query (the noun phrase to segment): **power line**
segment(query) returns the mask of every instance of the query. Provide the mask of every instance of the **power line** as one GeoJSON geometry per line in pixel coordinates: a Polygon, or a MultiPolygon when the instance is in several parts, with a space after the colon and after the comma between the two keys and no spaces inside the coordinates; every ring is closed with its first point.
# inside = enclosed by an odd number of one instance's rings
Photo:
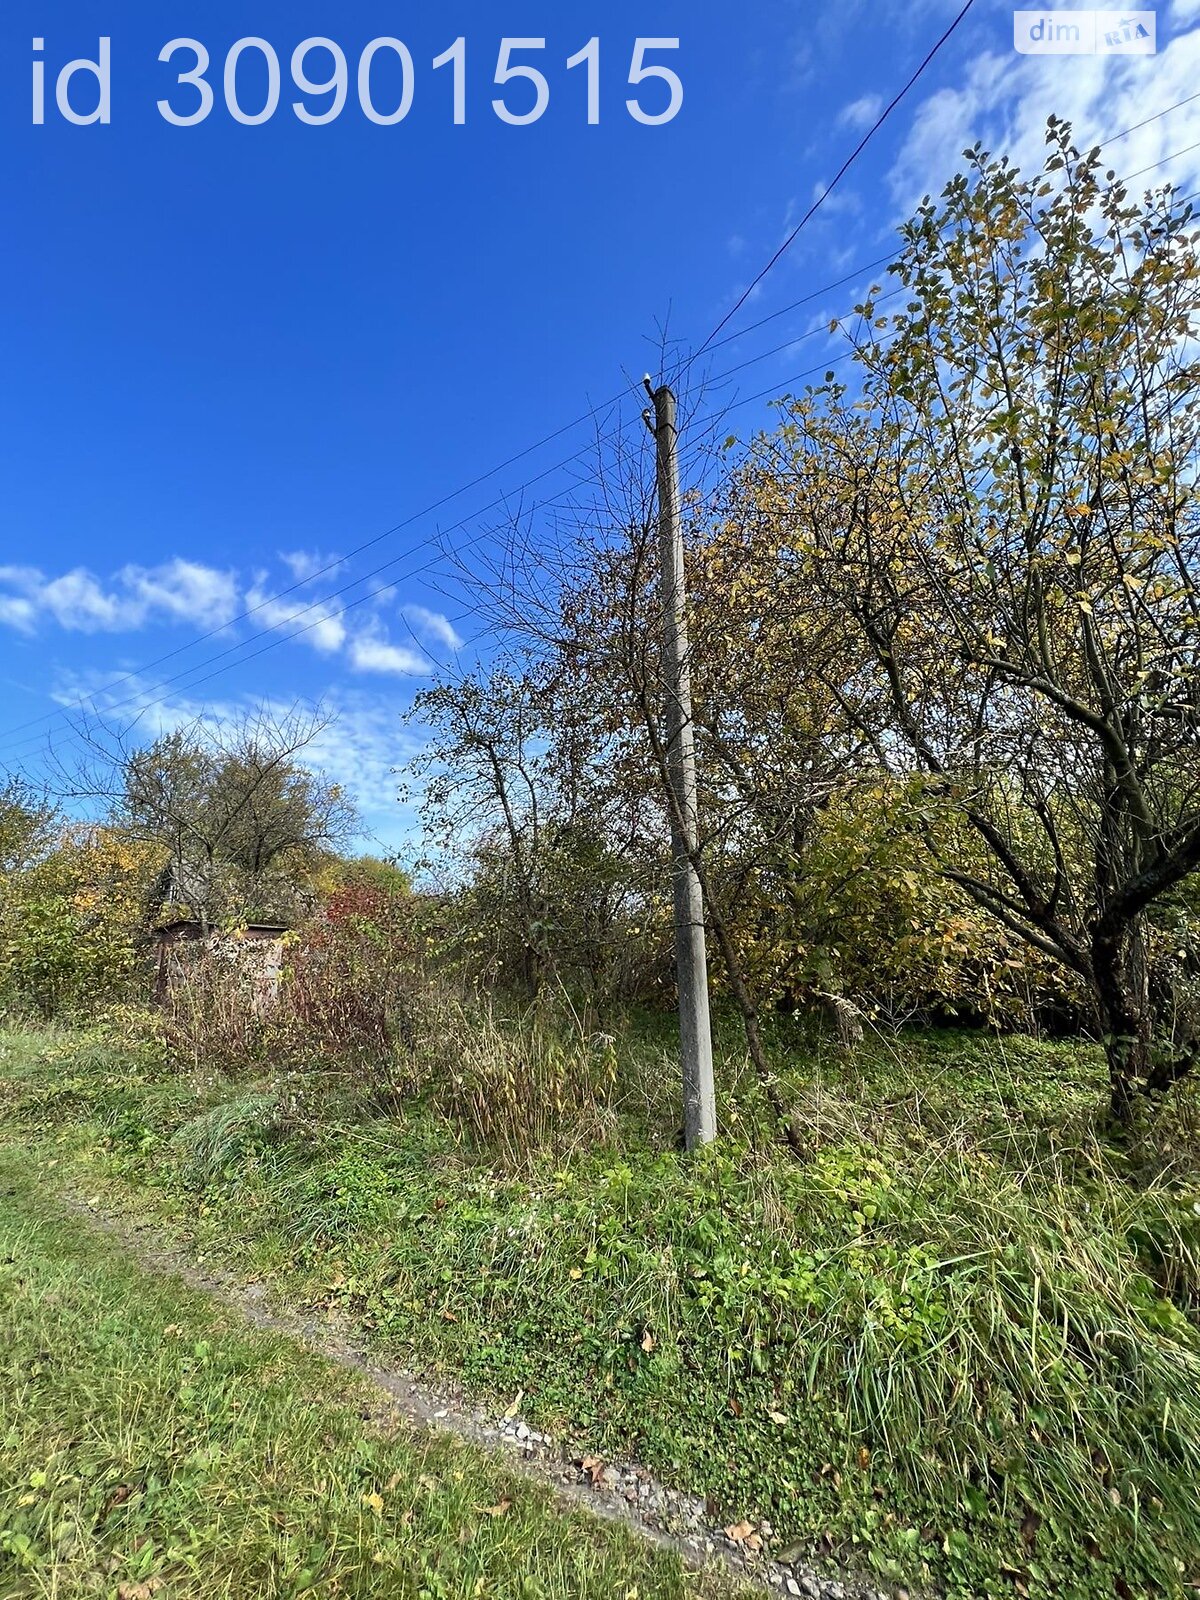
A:
{"type": "MultiPolygon", "coordinates": [[[[399,565],[422,549],[438,545],[445,534],[466,527],[477,518],[498,507],[551,474],[584,457],[585,452],[581,451],[548,468],[516,489],[498,497],[459,522],[425,539],[418,546],[359,576],[341,589],[319,597],[297,611],[289,621],[294,622],[316,610],[322,611],[312,621],[288,634],[276,629],[260,629],[203,662],[198,662],[159,682],[154,688],[162,689],[179,683],[185,692],[265,652],[261,650],[248,655],[240,654],[257,640],[274,634],[270,648],[304,636],[331,619],[326,609],[331,602],[399,565]],[[202,678],[183,684],[195,672],[233,656],[239,659],[202,678]]],[[[104,697],[123,684],[137,679],[157,664],[153,662],[133,670],[111,684],[95,690],[69,705],[34,720],[41,723],[65,715],[74,710],[84,711],[98,706],[104,697]]],[[[420,575],[433,563],[420,563],[409,571],[391,574],[386,584],[343,606],[336,616],[341,616],[382,595],[399,583],[420,575]]],[[[127,707],[142,704],[141,694],[103,705],[107,713],[127,707]]],[[[17,749],[31,748],[41,742],[41,734],[24,742],[17,749]]],[[[165,661],[182,652],[176,650],[158,660],[165,661]]],[[[470,544],[482,542],[488,535],[482,534],[470,544]]],[[[254,609],[259,610],[271,603],[269,599],[254,609]]],[[[9,732],[21,732],[24,728],[16,728],[9,732]]],[[[0,735],[7,743],[9,734],[0,735]]],[[[159,699],[150,705],[164,703],[159,699]]],[[[151,707],[142,705],[142,712],[151,707]]]]}
{"type": "MultiPolygon", "coordinates": [[[[212,640],[240,622],[245,621],[297,593],[415,523],[435,514],[439,509],[585,423],[595,420],[596,414],[619,403],[629,391],[624,389],[483,473],[326,564],[290,586],[269,595],[206,632],[117,677],[85,699],[19,723],[0,732],[0,741],[7,742],[12,736],[63,715],[73,709],[84,709],[96,695],[104,695],[212,640]]],[[[893,259],[885,255],[809,293],[777,311],[711,345],[712,350],[720,349],[893,259]]],[[[340,597],[374,574],[368,573],[297,612],[298,616],[318,605],[340,597]]],[[[409,549],[398,560],[438,545],[442,534],[433,534],[409,549]]],[[[480,515],[529,486],[528,482],[496,499],[474,515],[480,515]]],[[[578,454],[557,464],[555,470],[578,458],[578,454]]]]}
{"type": "MultiPolygon", "coordinates": [[[[413,524],[435,514],[456,499],[593,418],[596,414],[593,410],[560,427],[490,469],[369,539],[293,584],[270,595],[201,635],[125,673],[97,693],[105,693],[217,637],[231,627],[256,615],[289,596],[307,588],[319,578],[337,571],[348,562],[413,524]]],[[[4,731],[3,738],[61,714],[61,710],[35,718],[4,731]]],[[[405,553],[409,555],[438,543],[436,534],[422,541],[405,553]]],[[[623,388],[617,395],[601,403],[599,409],[604,409],[618,402],[626,392],[623,388]]]]}
{"type": "MultiPolygon", "coordinates": [[[[232,665],[239,665],[257,658],[312,631],[325,619],[318,619],[291,633],[270,639],[262,647],[228,666],[219,667],[214,671],[183,686],[184,692],[188,692],[226,673],[232,665]]],[[[855,351],[847,350],[781,380],[784,392],[801,381],[851,358],[855,351]]],[[[173,695],[167,694],[143,703],[138,696],[104,709],[111,711],[120,709],[122,705],[139,704],[138,714],[131,726],[148,712],[170,700],[173,695]]],[[[753,395],[738,400],[725,409],[726,414],[771,396],[777,396],[781,393],[780,384],[774,384],[753,395]]],[[[343,611],[351,611],[389,591],[397,580],[393,579],[348,604],[343,611]]],[[[462,549],[471,549],[485,541],[491,535],[485,531],[466,544],[462,549]]],[[[158,689],[167,687],[176,680],[170,679],[154,687],[158,689]]],[[[251,643],[262,634],[253,636],[243,643],[251,643]]],[[[210,665],[216,657],[200,666],[210,665]]],[[[187,671],[178,677],[188,676],[187,671]]],[[[360,581],[366,581],[367,574],[360,581]]]]}
{"type": "MultiPolygon", "coordinates": [[[[237,665],[243,665],[308,634],[330,619],[324,610],[310,622],[291,631],[262,630],[213,657],[157,683],[151,693],[180,685],[180,692],[188,693],[222,675],[237,665]],[[243,655],[247,647],[264,638],[268,641],[258,649],[243,655]],[[216,667],[197,679],[190,675],[205,667],[216,667]],[[220,667],[214,664],[236,654],[238,659],[220,667]]],[[[568,457],[466,517],[425,543],[438,542],[445,534],[467,526],[489,510],[504,505],[541,480],[591,454],[591,445],[568,457]]],[[[750,396],[739,399],[723,409],[722,416],[779,393],[781,389],[850,358],[854,352],[849,350],[832,356],[750,396]]],[[[337,614],[339,618],[389,592],[397,583],[431,570],[433,562],[421,564],[409,571],[389,576],[388,581],[345,604],[337,614]]],[[[293,621],[389,571],[415,552],[409,552],[364,574],[331,595],[322,596],[297,613],[293,621]]],[[[825,329],[816,329],[773,347],[715,377],[716,384],[785,350],[825,329]]],[[[105,713],[138,707],[132,726],[149,711],[173,698],[169,693],[147,701],[139,694],[103,706],[105,713]]],[[[68,710],[95,707],[108,689],[100,689],[79,702],[48,715],[52,717],[64,715],[68,710]]],[[[486,529],[461,548],[468,551],[485,542],[491,535],[486,529]]],[[[600,442],[613,443],[633,423],[626,423],[600,442]]],[[[42,741],[39,737],[19,743],[14,752],[35,747],[42,741]]],[[[120,682],[139,676],[136,670],[120,682]]]]}
{"type": "MultiPolygon", "coordinates": [[[[205,633],[125,673],[72,704],[16,724],[0,733],[0,742],[6,743],[15,735],[54,720],[73,710],[84,710],[101,697],[221,635],[241,621],[245,621],[308,587],[320,577],[339,570],[349,561],[424,518],[588,421],[594,421],[597,413],[619,403],[629,391],[623,389],[597,407],[562,426],[472,480],[364,542],[293,585],[269,595],[205,633]]],[[[320,596],[295,614],[297,618],[346,594],[378,573],[424,549],[436,548],[445,534],[505,503],[551,473],[568,466],[591,451],[574,453],[516,488],[505,492],[461,522],[427,537],[390,563],[363,574],[331,594],[320,596]]],[[[811,292],[778,311],[712,345],[713,350],[721,348],[841,286],[891,259],[882,257],[811,292]]],[[[273,629],[263,629],[209,660],[220,660],[273,629]]],[[[806,333],[753,359],[762,360],[811,335],[806,333]]],[[[165,682],[176,682],[195,668],[188,668],[165,682]]],[[[732,374],[726,371],[711,381],[720,382],[732,374]]],[[[753,361],[730,370],[735,373],[753,361]]]]}
{"type": "Polygon", "coordinates": [[[1116,134],[1110,135],[1099,142],[1098,148],[1103,148],[1110,144],[1118,141],[1160,119],[1171,112],[1200,99],[1200,91],[1197,91],[1116,134]]]}
{"type": "Polygon", "coordinates": [[[975,0],[966,0],[958,14],[927,53],[913,74],[882,111],[818,197],[765,265],[697,350],[692,358],[692,364],[705,351],[747,302],[754,292],[793,245],[800,234],[862,152],[919,80],[972,8],[975,0]]]}
{"type": "Polygon", "coordinates": [[[1174,152],[1147,166],[1118,180],[1122,184],[1126,184],[1141,176],[1200,148],[1200,140],[1174,152]]]}
{"type": "MultiPolygon", "coordinates": [[[[410,515],[294,584],[263,599],[217,627],[133,669],[70,706],[63,707],[16,725],[0,734],[0,740],[7,741],[17,734],[65,715],[72,709],[86,709],[89,703],[94,705],[98,698],[138,678],[143,674],[196,648],[223,633],[230,627],[260,613],[310,585],[318,578],[341,568],[344,564],[447,505],[464,494],[587,422],[594,420],[598,410],[617,404],[628,391],[624,390],[587,412],[547,434],[537,441],[442,497],[427,507],[410,515]]],[[[807,222],[874,135],[915,84],[971,8],[974,0],[968,0],[957,17],[928,53],[917,70],[890,103],[842,166],[831,183],[741,297],[687,362],[685,370],[689,369],[704,351],[721,348],[740,339],[811,301],[879,266],[887,264],[892,258],[884,256],[864,264],[850,273],[805,295],[798,300],[721,339],[716,338],[745,304],[755,287],[763,280],[794,241],[807,222]]],[[[552,473],[569,466],[582,458],[584,452],[578,452],[532,478],[515,490],[508,491],[447,530],[431,535],[394,560],[359,577],[330,595],[321,596],[295,613],[295,620],[342,597],[358,586],[423,550],[438,547],[446,532],[467,526],[468,522],[503,504],[552,473]]],[[[201,667],[237,654],[258,639],[277,630],[262,629],[218,655],[183,671],[164,681],[160,688],[179,681],[201,667]]],[[[712,380],[716,384],[823,330],[813,329],[740,364],[712,380]]],[[[1129,128],[1107,137],[1105,144],[1114,142],[1200,97],[1200,91],[1155,113],[1129,128]]],[[[1194,144],[1163,158],[1131,175],[1138,177],[1200,147],[1194,144]]],[[[281,636],[271,642],[270,648],[311,631],[329,618],[323,615],[295,633],[281,636]]],[[[393,578],[386,587],[431,569],[427,566],[393,578]]],[[[376,597],[381,590],[343,607],[343,612],[376,597]]],[[[118,707],[132,702],[137,696],[128,701],[116,703],[118,707]]],[[[738,407],[752,402],[739,400],[738,407]]],[[[253,655],[239,658],[243,660],[255,659],[253,655]]],[[[1184,196],[1183,203],[1195,196],[1184,196]]]]}

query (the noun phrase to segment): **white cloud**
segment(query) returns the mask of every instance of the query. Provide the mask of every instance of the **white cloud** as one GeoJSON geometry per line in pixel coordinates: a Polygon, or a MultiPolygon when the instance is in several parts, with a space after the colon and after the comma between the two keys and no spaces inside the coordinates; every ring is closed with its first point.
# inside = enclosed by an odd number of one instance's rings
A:
{"type": "Polygon", "coordinates": [[[239,611],[240,593],[236,575],[181,558],[154,569],[126,566],[119,575],[122,582],[145,606],[147,613],[158,613],[183,620],[193,620],[208,628],[219,627],[229,622],[239,611]]]}
{"type": "Polygon", "coordinates": [[[12,595],[0,595],[0,623],[14,628],[23,633],[31,634],[36,631],[36,608],[33,602],[26,598],[12,595]]]}
{"type": "Polygon", "coordinates": [[[402,783],[395,770],[413,759],[423,747],[424,740],[404,725],[391,690],[383,697],[352,690],[330,698],[327,703],[333,719],[302,755],[305,764],[324,771],[345,785],[363,815],[368,829],[385,844],[395,845],[412,839],[416,831],[416,816],[396,801],[402,783]]]}
{"type": "Polygon", "coordinates": [[[347,636],[343,610],[329,602],[280,599],[273,597],[265,587],[265,575],[261,575],[246,594],[246,609],[254,614],[251,619],[256,627],[294,634],[297,641],[307,644],[322,654],[335,654],[344,646],[347,636]]]}
{"type": "Polygon", "coordinates": [[[402,607],[402,612],[420,639],[445,645],[449,650],[456,651],[462,649],[463,641],[451,623],[444,615],[417,604],[409,604],[402,607]]]}
{"type": "Polygon", "coordinates": [[[92,573],[83,568],[78,568],[55,579],[43,582],[26,593],[39,610],[49,613],[65,630],[89,633],[127,631],[141,626],[148,608],[134,596],[119,594],[104,588],[92,573]]]}
{"type": "MultiPolygon", "coordinates": [[[[382,695],[359,690],[335,690],[322,699],[319,709],[330,721],[297,756],[298,763],[340,782],[360,812],[363,827],[358,843],[364,848],[403,848],[414,845],[420,830],[415,808],[397,800],[403,782],[396,772],[423,749],[424,738],[405,726],[394,689],[382,695]]],[[[114,711],[120,724],[136,728],[136,740],[148,742],[166,733],[201,722],[214,729],[234,724],[250,713],[284,721],[298,708],[290,702],[235,696],[211,703],[188,699],[187,694],[163,699],[153,683],[137,678],[126,679],[110,690],[113,674],[95,671],[63,678],[51,696],[59,705],[73,709],[84,702],[103,715],[114,711]]]]}
{"type": "Polygon", "coordinates": [[[1154,57],[1036,57],[990,52],[976,58],[959,87],[940,89],[919,105],[890,177],[893,199],[906,216],[925,193],[937,194],[962,164],[962,152],[978,140],[990,151],[1007,153],[1025,171],[1036,169],[1044,158],[1046,118],[1052,113],[1071,122],[1075,141],[1082,150],[1106,140],[1102,159],[1121,176],[1155,168],[1132,181],[1134,193],[1172,181],[1186,192],[1200,186],[1200,153],[1185,148],[1200,141],[1200,100],[1151,121],[1145,119],[1193,94],[1200,71],[1200,27],[1178,35],[1154,57]],[[1135,130],[1120,139],[1112,137],[1126,128],[1135,130]]]}
{"type": "Polygon", "coordinates": [[[43,575],[37,568],[16,566],[0,566],[0,583],[24,590],[38,586],[43,580],[43,575]]]}
{"type": "MultiPolygon", "coordinates": [[[[450,620],[442,613],[417,603],[399,605],[411,635],[411,645],[391,642],[380,621],[380,610],[398,598],[392,588],[376,592],[358,628],[348,626],[346,609],[335,599],[303,594],[277,595],[268,572],[258,571],[244,592],[239,574],[179,557],[152,569],[131,563],[105,581],[82,566],[53,578],[33,567],[0,566],[0,625],[32,636],[41,622],[52,621],[67,631],[90,634],[134,632],[154,621],[184,623],[209,633],[225,627],[246,611],[249,631],[281,633],[326,657],[340,657],[352,672],[411,677],[427,677],[434,659],[429,650],[458,651],[464,643],[450,620]]],[[[305,570],[296,553],[288,564],[294,574],[305,570]]]]}
{"type": "Polygon", "coordinates": [[[387,674],[403,676],[427,676],[430,670],[430,660],[417,651],[391,643],[377,622],[373,622],[350,639],[348,653],[351,666],[356,672],[387,674]]]}
{"type": "Polygon", "coordinates": [[[295,550],[288,552],[279,552],[279,558],[297,583],[305,584],[313,580],[318,574],[331,575],[345,564],[338,555],[326,555],[316,551],[295,550]]]}
{"type": "Polygon", "coordinates": [[[827,185],[823,180],[819,180],[813,185],[812,196],[813,202],[820,202],[821,214],[825,217],[838,213],[851,214],[861,212],[862,202],[857,192],[851,189],[837,189],[827,193],[827,185]]]}
{"type": "Polygon", "coordinates": [[[136,631],[152,619],[193,620],[207,627],[222,625],[236,613],[239,593],[234,575],[192,562],[177,559],[157,568],[127,567],[106,585],[87,569],[80,566],[53,579],[34,568],[0,567],[0,620],[29,633],[42,617],[51,617],[63,630],[87,633],[136,631]]]}
{"type": "Polygon", "coordinates": [[[883,105],[882,97],[878,94],[868,93],[843,106],[836,119],[839,125],[857,129],[865,129],[875,121],[883,105]]]}

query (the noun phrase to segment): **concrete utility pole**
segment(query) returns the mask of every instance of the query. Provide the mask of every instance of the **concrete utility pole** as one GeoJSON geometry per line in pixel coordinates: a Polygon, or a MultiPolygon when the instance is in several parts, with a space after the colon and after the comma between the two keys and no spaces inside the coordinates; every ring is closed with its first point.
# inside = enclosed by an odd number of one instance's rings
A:
{"type": "Polygon", "coordinates": [[[665,723],[670,785],[674,799],[671,809],[675,932],[686,1146],[689,1150],[715,1139],[716,1126],[703,896],[693,863],[698,847],[698,805],[686,614],[686,580],[680,509],[676,399],[670,387],[653,388],[648,377],[644,382],[654,406],[652,429],[656,438],[662,600],[664,631],[665,723]]]}

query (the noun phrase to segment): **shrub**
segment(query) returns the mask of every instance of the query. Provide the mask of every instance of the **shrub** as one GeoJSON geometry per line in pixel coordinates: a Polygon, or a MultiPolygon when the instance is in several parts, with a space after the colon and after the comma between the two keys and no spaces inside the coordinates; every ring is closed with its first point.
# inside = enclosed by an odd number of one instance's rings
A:
{"type": "Polygon", "coordinates": [[[39,862],[4,879],[0,899],[0,993],[10,1005],[50,1018],[63,1014],[90,1015],[135,993],[142,975],[143,906],[146,888],[159,864],[159,852],[110,828],[66,829],[56,848],[39,862]]]}
{"type": "Polygon", "coordinates": [[[232,935],[197,945],[177,964],[165,1003],[166,1033],[174,1049],[197,1065],[235,1073],[270,1067],[297,1070],[322,1070],[369,1077],[396,1092],[410,1079],[428,989],[412,922],[404,913],[409,901],[365,884],[336,890],[318,916],[285,940],[284,959],[277,983],[256,957],[256,948],[232,935]]]}
{"type": "Polygon", "coordinates": [[[411,1053],[417,1041],[419,1002],[424,983],[419,947],[410,913],[411,900],[364,883],[349,885],[333,893],[319,916],[308,924],[291,950],[284,996],[290,1019],[301,1025],[320,1049],[348,1064],[393,1056],[397,1045],[411,1053]]]}

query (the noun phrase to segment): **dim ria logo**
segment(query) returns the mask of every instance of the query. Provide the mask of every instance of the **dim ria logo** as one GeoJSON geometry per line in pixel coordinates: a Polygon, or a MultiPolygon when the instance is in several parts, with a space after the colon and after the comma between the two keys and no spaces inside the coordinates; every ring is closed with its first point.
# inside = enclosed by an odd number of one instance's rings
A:
{"type": "Polygon", "coordinates": [[[1017,52],[1025,54],[1148,55],[1156,52],[1156,13],[1152,11],[1099,11],[1074,9],[1051,11],[1015,11],[1014,16],[1014,42],[1017,52]]]}

